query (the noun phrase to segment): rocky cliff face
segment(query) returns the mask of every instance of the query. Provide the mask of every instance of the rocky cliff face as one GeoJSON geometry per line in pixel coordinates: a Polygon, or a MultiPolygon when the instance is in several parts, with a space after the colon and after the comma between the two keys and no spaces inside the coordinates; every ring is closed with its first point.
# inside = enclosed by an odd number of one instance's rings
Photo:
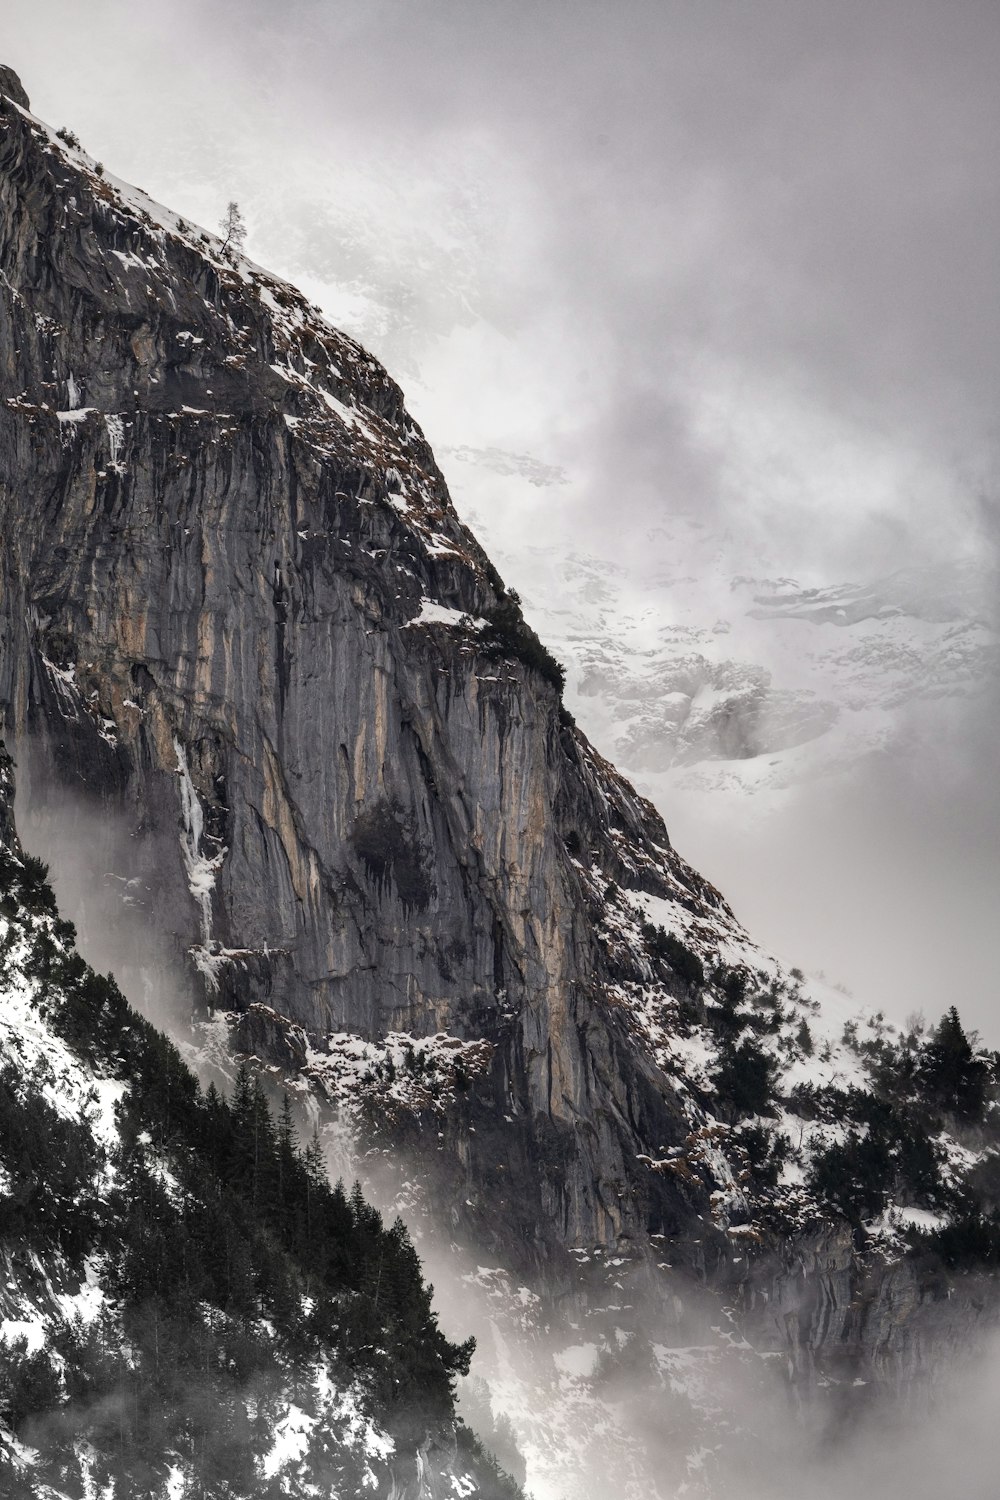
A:
{"type": "Polygon", "coordinates": [[[646,1230],[645,1213],[626,1193],[639,1149],[676,1139],[683,1123],[670,1088],[635,1047],[603,996],[601,953],[579,861],[600,865],[607,879],[665,894],[679,886],[693,905],[719,901],[672,853],[661,822],[562,720],[557,689],[540,672],[487,639],[503,588],[451,507],[441,475],[392,382],[360,348],[328,328],[300,296],[94,172],[82,156],[5,100],[2,143],[4,630],[1,690],[8,736],[38,733],[62,776],[126,807],[156,851],[163,914],[194,957],[209,997],[240,1009],[264,1000],[316,1038],[343,1031],[376,1037],[392,1031],[490,1039],[496,1053],[482,1088],[494,1113],[514,1115],[515,1156],[550,1156],[557,1168],[526,1222],[553,1226],[559,1241],[604,1243],[646,1230]]]}
{"type": "MultiPolygon", "coordinates": [[[[365,1125],[429,1155],[454,1223],[505,1261],[566,1286],[572,1260],[624,1254],[654,1271],[659,1257],[737,1292],[763,1342],[836,1359],[853,1336],[859,1261],[849,1229],[816,1247],[759,1221],[732,1109],[717,1101],[707,1025],[714,980],[734,969],[770,990],[774,1068],[798,1066],[793,1036],[812,1002],[798,989],[775,1001],[776,968],[750,944],[718,894],[673,851],[660,818],[582,738],[561,706],[557,672],[451,503],[432,454],[387,373],[295,291],[130,189],[31,116],[7,77],[0,108],[0,703],[7,738],[38,745],[47,777],[130,819],[132,870],[156,871],[155,921],[187,958],[206,1006],[233,1014],[237,1044],[305,1072],[335,1101],[366,1104],[365,1125]]],[[[855,1341],[859,1360],[882,1360],[899,1324],[890,1288],[855,1341]]],[[[788,1182],[782,1225],[807,1222],[800,1172],[788,1182]]],[[[831,1079],[843,1064],[836,1015],[829,1033],[831,1079]]],[[[940,1301],[926,1286],[906,1306],[940,1301]]]]}
{"type": "MultiPolygon", "coordinates": [[[[349,1205],[310,1173],[292,1134],[282,1148],[285,1203],[266,1240],[262,1187],[248,1216],[239,1177],[240,1115],[204,1093],[169,1042],[131,1010],[113,982],[90,971],[75,950],[73,926],[60,918],[42,866],[24,855],[15,829],[10,759],[0,746],[0,1467],[0,1492],[26,1500],[64,1500],[87,1493],[175,1500],[210,1493],[246,1500],[267,1491],[295,1497],[372,1492],[398,1500],[519,1500],[521,1492],[455,1419],[451,1376],[468,1361],[441,1336],[411,1248],[355,1194],[349,1205]],[[296,1181],[310,1203],[314,1224],[322,1212],[339,1217],[339,1234],[322,1233],[322,1245],[338,1244],[337,1265],[293,1230],[296,1181]],[[386,1285],[367,1282],[371,1234],[381,1241],[386,1285]]],[[[262,1128],[246,1137],[247,1160],[276,1149],[264,1095],[253,1092],[262,1128]]]]}

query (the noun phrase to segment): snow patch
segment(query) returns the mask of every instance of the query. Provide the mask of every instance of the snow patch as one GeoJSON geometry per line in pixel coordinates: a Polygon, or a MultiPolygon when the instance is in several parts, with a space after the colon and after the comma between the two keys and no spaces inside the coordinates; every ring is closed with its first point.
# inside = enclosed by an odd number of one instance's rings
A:
{"type": "Polygon", "coordinates": [[[105,413],[104,420],[108,436],[110,452],[109,468],[120,474],[125,473],[125,467],[121,460],[121,456],[124,446],[124,423],[121,416],[113,413],[105,413]]]}
{"type": "Polygon", "coordinates": [[[480,630],[487,622],[481,618],[472,616],[458,609],[422,598],[420,612],[415,616],[406,622],[406,628],[417,626],[443,624],[450,627],[462,626],[467,629],[480,630]]]}
{"type": "Polygon", "coordinates": [[[200,910],[203,950],[210,951],[212,922],[211,901],[217,875],[229,850],[224,847],[211,859],[202,853],[201,848],[204,835],[204,819],[203,810],[192,780],[185,751],[178,738],[174,737],[173,742],[180,782],[180,793],[183,827],[179,838],[190,890],[200,910]]]}
{"type": "Polygon", "coordinates": [[[599,1348],[594,1342],[564,1348],[553,1355],[553,1361],[560,1372],[573,1378],[584,1379],[592,1377],[596,1371],[599,1359],[599,1348]]]}

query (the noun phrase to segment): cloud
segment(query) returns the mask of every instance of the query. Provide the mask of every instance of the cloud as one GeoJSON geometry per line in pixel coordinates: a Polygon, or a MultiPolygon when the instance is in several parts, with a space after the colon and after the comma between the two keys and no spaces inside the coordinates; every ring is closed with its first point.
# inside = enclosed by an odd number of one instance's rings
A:
{"type": "Polygon", "coordinates": [[[63,779],[51,748],[40,736],[22,738],[15,748],[17,791],[14,814],[23,848],[49,865],[51,881],[61,913],[75,924],[80,953],[97,972],[113,974],[131,1006],[176,1039],[188,1034],[197,991],[186,969],[183,944],[193,922],[173,828],[165,832],[140,829],[125,805],[114,805],[63,779]]]}
{"type": "MultiPolygon", "coordinates": [[[[731,573],[794,574],[807,584],[876,576],[908,563],[971,555],[996,570],[1000,316],[993,259],[1000,232],[1000,94],[994,85],[1000,14],[992,0],[756,1],[641,0],[462,3],[458,0],[198,0],[134,7],[117,0],[8,0],[5,49],[43,116],[73,125],[96,154],[196,220],[214,223],[229,197],[239,198],[250,224],[252,254],[290,275],[389,362],[438,449],[508,450],[565,472],[567,483],[539,488],[520,474],[444,459],[460,510],[475,510],[512,563],[527,541],[561,552],[583,547],[633,568],[659,545],[648,534],[663,515],[682,510],[704,521],[731,573]]],[[[807,789],[770,822],[715,828],[696,800],[663,808],[685,851],[729,891],[753,928],[809,966],[820,961],[869,991],[915,987],[928,1007],[957,974],[981,1025],[994,1001],[984,903],[996,890],[982,833],[997,826],[991,756],[1000,714],[995,691],[956,708],[943,728],[911,723],[887,759],[843,780],[807,789]]],[[[732,636],[734,656],[759,644],[732,636]]]]}

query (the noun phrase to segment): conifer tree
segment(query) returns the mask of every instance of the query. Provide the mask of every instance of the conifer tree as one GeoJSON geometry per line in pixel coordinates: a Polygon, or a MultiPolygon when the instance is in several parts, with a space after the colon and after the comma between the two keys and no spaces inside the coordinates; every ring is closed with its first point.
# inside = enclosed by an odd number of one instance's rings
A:
{"type": "Polygon", "coordinates": [[[246,227],[238,203],[234,200],[230,200],[225,213],[220,221],[220,228],[223,240],[222,247],[222,253],[229,253],[231,249],[241,251],[246,238],[246,227]]]}
{"type": "Polygon", "coordinates": [[[923,1049],[920,1071],[925,1088],[939,1106],[963,1119],[977,1120],[982,1117],[989,1071],[984,1061],[976,1056],[961,1024],[957,1009],[952,1005],[942,1018],[931,1039],[923,1049]]]}
{"type": "Polygon", "coordinates": [[[294,1172],[298,1154],[297,1133],[292,1112],[290,1098],[287,1092],[283,1096],[277,1127],[277,1205],[280,1213],[285,1214],[290,1207],[294,1186],[294,1172]]]}

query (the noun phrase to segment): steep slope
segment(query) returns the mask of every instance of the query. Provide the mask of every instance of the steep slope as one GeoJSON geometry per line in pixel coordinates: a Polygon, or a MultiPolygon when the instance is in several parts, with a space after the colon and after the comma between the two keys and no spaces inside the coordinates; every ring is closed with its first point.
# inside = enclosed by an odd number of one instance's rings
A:
{"type": "Polygon", "coordinates": [[[155,885],[155,925],[171,937],[236,1048],[308,1080],[378,1150],[409,1148],[452,1228],[557,1296],[609,1285],[601,1267],[624,1264],[662,1302],[692,1275],[724,1293],[763,1350],[786,1353],[805,1382],[914,1379],[927,1343],[957,1349],[983,1320],[981,1288],[949,1286],[948,1269],[993,1258],[996,1224],[980,1220],[996,1155],[995,1060],[961,1056],[977,1087],[942,1082],[936,1037],[852,1030],[836,996],[818,999],[755,948],[717,893],[676,856],[658,814],[586,743],[560,702],[561,673],[453,508],[434,460],[385,371],[288,287],[115,180],[8,96],[0,102],[0,519],[3,525],[0,692],[6,728],[47,779],[128,818],[130,837],[119,874],[155,885]],[[919,1224],[939,1236],[913,1257],[919,1224]],[[905,1156],[917,1120],[923,1158],[905,1156]]]}
{"type": "Polygon", "coordinates": [[[5,105],[3,145],[4,587],[2,694],[10,734],[43,736],[60,772],[132,809],[159,871],[159,912],[193,954],[210,993],[241,1007],[265,999],[320,1039],[333,1030],[377,1036],[393,1030],[488,1040],[496,1050],[485,1088],[515,1123],[509,1134],[512,1163],[550,1156],[561,1165],[539,1201],[524,1204],[526,1239],[551,1222],[560,1240],[599,1242],[644,1231],[644,1211],[621,1196],[639,1148],[683,1128],[678,1106],[602,997],[605,959],[588,913],[579,853],[586,850],[612,878],[713,909],[720,900],[673,855],[659,818],[577,737],[560,713],[555,671],[451,507],[435,464],[388,377],[360,349],[327,328],[298,295],[127,194],[15,106],[5,105]]]}
{"type": "Polygon", "coordinates": [[[229,1107],[211,1090],[204,1096],[172,1045],[127,1006],[112,980],[97,977],[75,953],[73,927],[59,919],[43,867],[22,854],[12,825],[10,760],[0,750],[0,1249],[5,1273],[0,1302],[0,1472],[6,1494],[217,1495],[314,1494],[317,1486],[419,1497],[516,1495],[453,1418],[450,1378],[468,1367],[469,1349],[449,1345],[439,1331],[402,1225],[388,1230],[361,1197],[330,1190],[315,1152],[300,1153],[287,1109],[276,1127],[260,1088],[243,1075],[229,1107]]]}

